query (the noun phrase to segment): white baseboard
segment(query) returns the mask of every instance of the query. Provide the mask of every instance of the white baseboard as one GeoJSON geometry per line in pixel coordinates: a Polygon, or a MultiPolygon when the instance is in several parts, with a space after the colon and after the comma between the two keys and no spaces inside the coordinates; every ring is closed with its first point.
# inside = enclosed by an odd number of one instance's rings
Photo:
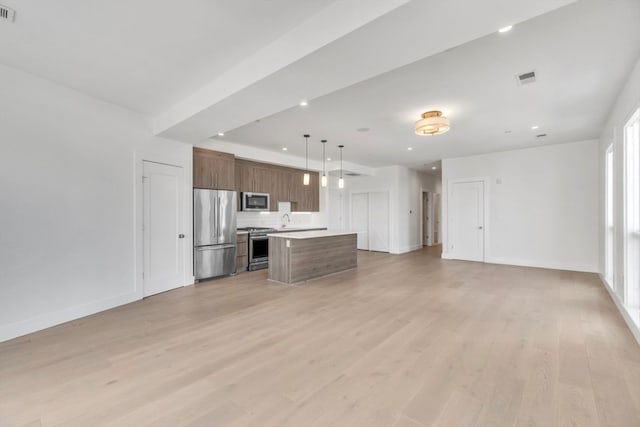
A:
{"type": "Polygon", "coordinates": [[[620,298],[607,283],[603,276],[599,274],[602,284],[609,294],[632,334],[640,346],[640,328],[634,321],[631,317],[620,298]]]}
{"type": "Polygon", "coordinates": [[[510,259],[491,257],[485,259],[486,263],[518,266],[540,268],[558,270],[574,271],[579,272],[599,273],[598,265],[570,264],[572,263],[555,263],[551,262],[527,260],[510,259]]]}
{"type": "MultiPolygon", "coordinates": [[[[572,264],[568,263],[559,263],[543,262],[531,260],[512,259],[493,257],[486,257],[484,262],[491,264],[509,265],[516,266],[539,268],[558,270],[574,271],[579,272],[599,273],[599,269],[597,265],[572,264]]],[[[442,251],[441,259],[458,259],[451,253],[442,251]]]]}
{"type": "Polygon", "coordinates": [[[139,294],[135,292],[125,294],[73,307],[41,315],[27,320],[1,325],[0,326],[0,342],[6,341],[21,336],[70,321],[122,305],[141,299],[139,294]]]}
{"type": "Polygon", "coordinates": [[[399,249],[395,249],[389,252],[392,254],[402,254],[410,252],[421,249],[423,246],[420,244],[416,244],[418,245],[414,245],[405,247],[399,249]]]}

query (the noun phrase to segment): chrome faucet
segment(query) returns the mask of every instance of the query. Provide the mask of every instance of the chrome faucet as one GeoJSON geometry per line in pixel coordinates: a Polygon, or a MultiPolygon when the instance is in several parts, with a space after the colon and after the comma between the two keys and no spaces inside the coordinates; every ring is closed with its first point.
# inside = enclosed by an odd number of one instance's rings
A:
{"type": "Polygon", "coordinates": [[[290,223],[291,220],[289,215],[290,214],[286,213],[282,215],[281,220],[281,226],[282,228],[286,227],[286,225],[290,223]],[[285,217],[287,221],[286,222],[285,224],[285,217]]]}

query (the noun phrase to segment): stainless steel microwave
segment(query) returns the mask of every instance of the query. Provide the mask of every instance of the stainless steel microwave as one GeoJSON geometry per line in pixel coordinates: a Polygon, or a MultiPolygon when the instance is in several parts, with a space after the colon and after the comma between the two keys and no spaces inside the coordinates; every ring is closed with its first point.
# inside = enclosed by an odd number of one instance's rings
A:
{"type": "Polygon", "coordinates": [[[270,211],[270,195],[267,193],[263,193],[243,192],[241,196],[241,211],[270,211]]]}

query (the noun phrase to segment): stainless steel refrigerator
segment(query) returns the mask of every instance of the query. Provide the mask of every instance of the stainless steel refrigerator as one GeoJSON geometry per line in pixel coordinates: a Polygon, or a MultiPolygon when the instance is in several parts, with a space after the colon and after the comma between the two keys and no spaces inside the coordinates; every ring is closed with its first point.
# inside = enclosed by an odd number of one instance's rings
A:
{"type": "Polygon", "coordinates": [[[232,274],[236,272],[236,211],[237,205],[236,192],[221,190],[194,189],[193,199],[194,207],[194,275],[197,280],[232,274]]]}

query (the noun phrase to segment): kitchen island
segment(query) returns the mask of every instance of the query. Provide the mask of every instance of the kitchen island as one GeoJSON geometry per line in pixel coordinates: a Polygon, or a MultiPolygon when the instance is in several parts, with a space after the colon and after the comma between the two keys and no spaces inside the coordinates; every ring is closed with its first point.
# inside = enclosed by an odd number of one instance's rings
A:
{"type": "Polygon", "coordinates": [[[322,230],[320,231],[311,231],[268,234],[269,240],[269,280],[293,284],[339,272],[357,268],[357,234],[353,232],[322,230]]]}

